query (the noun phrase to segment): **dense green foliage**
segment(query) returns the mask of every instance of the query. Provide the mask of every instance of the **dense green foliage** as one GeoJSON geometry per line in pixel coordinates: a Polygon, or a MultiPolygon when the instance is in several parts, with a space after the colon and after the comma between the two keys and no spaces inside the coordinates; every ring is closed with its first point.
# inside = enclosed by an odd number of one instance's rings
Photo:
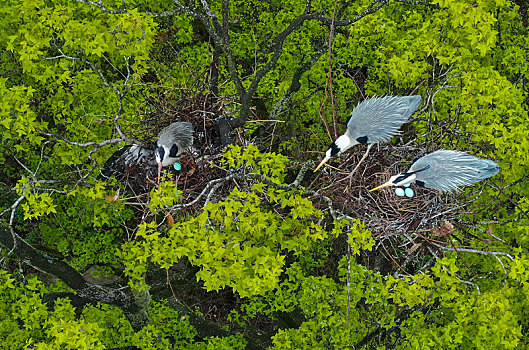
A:
{"type": "MultiPolygon", "coordinates": [[[[185,2],[158,0],[140,1],[9,0],[0,3],[0,127],[0,226],[5,243],[18,235],[40,251],[70,265],[86,277],[88,268],[96,268],[98,277],[116,277],[110,288],[129,295],[145,321],[139,326],[131,307],[122,307],[66,282],[65,272],[19,254],[15,246],[3,245],[0,256],[0,349],[98,349],[133,346],[144,349],[343,348],[447,349],[452,348],[523,348],[529,344],[529,195],[528,176],[529,130],[527,97],[529,82],[527,6],[523,1],[494,0],[356,1],[303,1],[214,0],[185,2]],[[409,228],[405,235],[376,232],[365,222],[377,213],[357,215],[349,211],[350,203],[321,189],[327,184],[301,166],[316,151],[323,151],[357,103],[370,95],[421,95],[425,99],[418,116],[393,146],[460,149],[499,162],[502,175],[443,199],[456,202],[449,210],[458,214],[453,233],[409,228]],[[170,101],[197,99],[204,95],[221,105],[223,113],[241,122],[244,132],[210,164],[187,177],[206,179],[196,191],[167,176],[147,194],[132,193],[113,178],[106,183],[96,178],[104,161],[132,137],[153,140],[152,125],[187,110],[174,111],[170,101]],[[76,293],[89,300],[83,304],[64,296],[76,293]],[[387,259],[383,268],[372,262],[387,259]],[[218,178],[206,177],[215,170],[218,178]],[[305,180],[295,178],[301,170],[305,180]]],[[[216,112],[199,110],[209,118],[216,112]]]]}

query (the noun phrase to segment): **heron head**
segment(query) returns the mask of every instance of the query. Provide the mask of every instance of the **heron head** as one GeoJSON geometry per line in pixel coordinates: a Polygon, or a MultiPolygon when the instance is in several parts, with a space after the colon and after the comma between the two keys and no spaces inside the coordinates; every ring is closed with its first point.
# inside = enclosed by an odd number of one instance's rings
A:
{"type": "Polygon", "coordinates": [[[325,155],[325,159],[327,159],[327,160],[340,155],[344,150],[344,142],[340,141],[341,137],[346,136],[344,135],[340,137],[337,140],[331,144],[329,148],[326,152],[325,155]]]}
{"type": "Polygon", "coordinates": [[[339,154],[340,154],[340,150],[336,145],[334,142],[330,145],[332,146],[326,151],[324,159],[321,161],[319,165],[315,168],[314,172],[316,172],[326,163],[333,157],[339,154]]]}
{"type": "Polygon", "coordinates": [[[157,163],[160,164],[162,163],[164,158],[165,152],[164,148],[163,147],[156,144],[155,153],[155,158],[157,163]]]}
{"type": "Polygon", "coordinates": [[[371,191],[375,191],[386,187],[395,186],[402,186],[410,183],[416,180],[416,174],[414,173],[401,173],[390,177],[390,179],[385,183],[381,185],[370,190],[371,191]]]}
{"type": "Polygon", "coordinates": [[[157,144],[156,143],[155,152],[155,159],[158,166],[158,173],[157,180],[158,178],[158,183],[160,182],[160,178],[162,166],[162,161],[163,163],[165,153],[165,149],[157,144]]]}
{"type": "Polygon", "coordinates": [[[334,141],[326,152],[326,158],[331,158],[341,154],[341,150],[337,145],[334,141]]]}
{"type": "Polygon", "coordinates": [[[334,142],[333,143],[328,151],[328,152],[331,151],[331,156],[337,156],[349,149],[351,147],[358,143],[355,139],[352,143],[351,139],[350,139],[346,134],[342,135],[334,142]]]}
{"type": "Polygon", "coordinates": [[[350,142],[350,138],[346,135],[342,135],[335,141],[331,144],[329,149],[326,152],[325,157],[322,161],[317,167],[314,172],[318,171],[327,161],[334,157],[338,156],[353,145],[355,144],[350,142]]]}

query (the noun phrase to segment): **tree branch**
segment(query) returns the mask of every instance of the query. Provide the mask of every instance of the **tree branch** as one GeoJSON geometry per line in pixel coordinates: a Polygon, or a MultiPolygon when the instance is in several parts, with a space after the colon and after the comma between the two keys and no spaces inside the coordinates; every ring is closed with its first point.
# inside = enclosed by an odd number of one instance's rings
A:
{"type": "Polygon", "coordinates": [[[477,249],[461,248],[450,248],[436,243],[430,240],[429,243],[444,251],[465,252],[484,255],[491,255],[496,257],[500,256],[504,256],[511,260],[512,261],[514,261],[514,258],[510,254],[502,252],[488,251],[481,250],[477,249]]]}
{"type": "MultiPolygon", "coordinates": [[[[240,100],[239,116],[229,123],[231,128],[238,128],[245,124],[250,114],[251,103],[260,82],[276,65],[283,52],[284,41],[307,20],[317,20],[327,25],[333,25],[333,27],[341,27],[351,25],[366,16],[377,11],[390,1],[388,0],[375,0],[360,14],[352,19],[342,20],[326,17],[321,13],[311,11],[311,1],[306,1],[304,12],[296,18],[280,33],[273,40],[272,56],[266,64],[256,72],[248,89],[246,90],[239,75],[230,42],[228,26],[229,22],[229,0],[222,0],[223,23],[221,24],[216,13],[210,7],[206,0],[199,0],[204,13],[186,6],[179,0],[172,0],[176,10],[150,14],[155,16],[168,15],[173,15],[177,12],[182,12],[200,21],[217,47],[221,48],[227,60],[227,68],[231,78],[237,89],[240,100]]],[[[78,0],[78,2],[85,3],[95,6],[108,13],[115,14],[127,13],[127,10],[111,10],[103,7],[101,1],[97,2],[85,0],[78,0]]],[[[289,97],[281,102],[288,101],[289,97]]],[[[294,80],[300,80],[294,76],[294,80]]]]}
{"type": "Polygon", "coordinates": [[[303,25],[306,20],[317,20],[325,24],[336,26],[346,26],[356,22],[366,16],[377,11],[390,1],[388,0],[375,0],[359,15],[349,20],[335,20],[328,18],[317,12],[310,12],[310,1],[307,2],[306,7],[303,13],[292,21],[287,28],[277,35],[274,41],[274,45],[273,54],[270,60],[259,70],[256,73],[253,80],[245,94],[241,96],[241,104],[239,116],[232,124],[234,128],[243,126],[248,118],[251,105],[251,101],[256,90],[262,78],[272,70],[276,65],[283,52],[283,44],[290,34],[303,25]],[[378,3],[378,7],[374,5],[378,3]]]}
{"type": "Polygon", "coordinates": [[[231,78],[237,89],[239,95],[241,96],[245,94],[245,90],[241,80],[240,80],[231,48],[228,44],[229,42],[229,38],[223,35],[223,28],[218,21],[217,17],[213,11],[209,7],[205,1],[202,1],[203,7],[205,3],[205,11],[210,17],[207,16],[197,11],[191,9],[185,6],[178,0],[172,0],[178,10],[190,16],[199,20],[203,25],[215,44],[215,45],[220,47],[226,56],[228,63],[227,67],[231,78]],[[213,25],[209,22],[211,18],[213,25]]]}
{"type": "MultiPolygon", "coordinates": [[[[197,203],[202,197],[206,196],[205,205],[211,198],[213,193],[223,184],[235,180],[243,180],[254,179],[274,188],[284,190],[291,190],[299,187],[309,167],[315,165],[306,163],[302,166],[293,182],[289,184],[279,184],[272,181],[260,174],[234,173],[222,178],[211,180],[194,200],[188,203],[179,204],[158,210],[161,212],[168,210],[177,210],[192,206],[197,203]]],[[[304,194],[311,196],[318,196],[324,200],[327,204],[328,209],[333,219],[338,220],[344,218],[352,222],[356,219],[333,208],[333,201],[328,197],[320,194],[316,191],[304,189],[304,194]]]]}
{"type": "Polygon", "coordinates": [[[437,9],[440,9],[441,7],[440,5],[436,4],[429,3],[421,1],[405,0],[394,0],[395,2],[408,4],[413,5],[423,5],[437,9]]]}

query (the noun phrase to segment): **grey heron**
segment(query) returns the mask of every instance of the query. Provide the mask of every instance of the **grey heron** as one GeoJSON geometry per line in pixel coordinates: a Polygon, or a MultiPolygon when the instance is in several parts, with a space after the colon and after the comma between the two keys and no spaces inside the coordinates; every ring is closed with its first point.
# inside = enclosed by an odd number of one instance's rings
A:
{"type": "Polygon", "coordinates": [[[422,98],[418,95],[411,96],[392,96],[376,97],[363,101],[353,110],[350,118],[347,124],[347,129],[345,133],[333,142],[327,151],[324,158],[314,171],[318,171],[324,164],[332,158],[339,155],[355,145],[360,144],[369,144],[368,149],[359,164],[364,160],[373,144],[380,142],[388,142],[393,136],[397,134],[400,127],[417,109],[420,106],[422,98]]]}
{"type": "Polygon", "coordinates": [[[99,178],[108,178],[115,172],[122,173],[126,173],[133,169],[144,170],[148,168],[152,168],[157,164],[158,172],[158,183],[162,167],[173,165],[177,162],[179,156],[188,148],[193,144],[193,127],[191,123],[187,122],[175,122],[161,130],[154,145],[149,147],[144,147],[136,144],[124,146],[114,153],[104,164],[103,169],[99,178]]]}
{"type": "Polygon", "coordinates": [[[158,165],[158,183],[159,181],[162,167],[172,165],[176,163],[179,157],[186,149],[192,145],[193,141],[193,127],[191,123],[185,122],[177,122],[171,124],[163,129],[161,131],[158,136],[155,147],[155,158],[158,165]]]}
{"type": "Polygon", "coordinates": [[[439,150],[426,155],[416,160],[412,165],[408,171],[390,177],[389,181],[369,191],[373,191],[392,186],[405,186],[415,182],[418,186],[443,191],[456,191],[461,186],[469,185],[482,180],[493,176],[499,172],[499,165],[493,161],[478,158],[461,151],[449,150],[439,150]]]}

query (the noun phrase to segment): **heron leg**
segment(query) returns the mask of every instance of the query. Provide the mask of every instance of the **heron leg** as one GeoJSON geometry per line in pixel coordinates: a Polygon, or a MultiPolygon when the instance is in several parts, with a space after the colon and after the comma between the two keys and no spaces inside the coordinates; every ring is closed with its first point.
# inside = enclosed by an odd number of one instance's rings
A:
{"type": "Polygon", "coordinates": [[[372,144],[369,144],[365,153],[355,167],[351,172],[346,178],[349,178],[350,180],[350,185],[351,187],[352,178],[354,174],[358,169],[360,165],[367,157],[371,148],[373,147],[374,143],[370,143],[372,144]]]}

